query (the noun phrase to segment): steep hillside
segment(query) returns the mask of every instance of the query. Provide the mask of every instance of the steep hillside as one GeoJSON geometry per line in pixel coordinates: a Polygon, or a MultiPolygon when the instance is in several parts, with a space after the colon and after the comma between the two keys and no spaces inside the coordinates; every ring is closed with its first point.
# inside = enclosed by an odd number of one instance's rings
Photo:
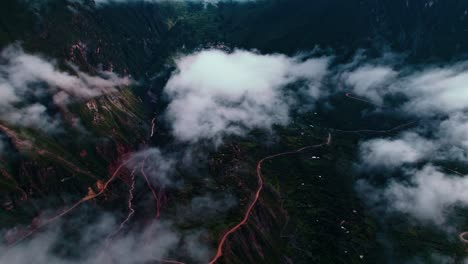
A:
{"type": "MultiPolygon", "coordinates": [[[[204,4],[193,1],[160,2],[140,1],[99,6],[92,0],[55,0],[41,1],[7,0],[0,4],[0,87],[28,87],[21,100],[5,103],[0,99],[0,225],[5,247],[0,247],[0,260],[27,263],[30,252],[39,252],[38,263],[364,263],[437,263],[439,255],[449,256],[453,263],[463,263],[466,256],[465,245],[430,225],[416,224],[405,216],[393,215],[388,221],[372,210],[356,189],[356,183],[362,176],[358,170],[361,141],[378,137],[392,137],[415,124],[414,116],[390,114],[389,107],[381,108],[374,102],[348,93],[348,87],[334,87],[347,76],[339,71],[360,62],[361,55],[376,65],[374,59],[386,61],[386,54],[407,59],[408,64],[423,67],[426,63],[462,60],[468,50],[468,41],[463,34],[468,28],[468,4],[462,1],[352,0],[271,0],[247,2],[226,1],[215,4],[204,4]],[[286,125],[275,119],[267,130],[237,121],[222,127],[235,132],[213,139],[186,141],[178,139],[168,114],[173,99],[194,91],[187,90],[172,97],[167,91],[168,80],[180,73],[181,57],[205,50],[215,50],[226,57],[237,49],[255,50],[257,56],[278,57],[300,73],[298,77],[287,71],[287,81],[279,80],[291,105],[286,125]],[[55,120],[58,124],[52,132],[26,122],[28,113],[17,120],[10,108],[21,110],[38,104],[44,106],[45,124],[55,120]],[[17,83],[13,73],[20,61],[10,57],[8,50],[41,59],[42,64],[21,77],[30,81],[17,83]],[[314,56],[331,69],[323,79],[307,79],[309,72],[294,63],[307,61],[314,56]],[[75,82],[98,87],[109,82],[112,88],[84,95],[68,91],[64,100],[59,92],[75,82]],[[318,97],[303,94],[302,86],[327,86],[318,97]],[[50,68],[53,76],[40,75],[50,68]]],[[[244,112],[229,113],[230,107],[254,108],[251,100],[244,104],[228,102],[226,108],[210,110],[222,116],[245,116],[244,112]]],[[[215,79],[235,83],[235,72],[207,74],[215,79]]],[[[205,122],[210,130],[209,113],[197,118],[186,117],[191,123],[205,122]]],[[[276,102],[274,112],[264,105],[258,107],[273,116],[280,115],[281,103],[276,102]]],[[[390,102],[396,105],[404,100],[392,94],[390,102]]],[[[220,93],[212,105],[223,101],[226,94],[220,93]]],[[[268,98],[268,90],[254,95],[268,98]]],[[[227,94],[237,98],[249,97],[245,94],[227,94]]],[[[203,80],[195,80],[202,91],[203,80]]],[[[187,104],[185,109],[199,109],[187,104]]]]}

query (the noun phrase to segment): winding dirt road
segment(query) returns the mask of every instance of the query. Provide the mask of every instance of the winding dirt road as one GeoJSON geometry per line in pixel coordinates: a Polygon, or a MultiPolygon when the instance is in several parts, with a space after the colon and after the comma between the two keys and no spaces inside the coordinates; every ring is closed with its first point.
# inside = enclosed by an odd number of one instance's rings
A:
{"type": "Polygon", "coordinates": [[[55,216],[44,221],[40,225],[33,229],[10,245],[8,248],[11,248],[15,246],[19,243],[23,241],[27,238],[31,236],[41,229],[50,224],[56,221],[62,217],[72,212],[76,208],[82,204],[86,202],[94,199],[102,195],[106,191],[109,184],[113,182],[118,175],[121,170],[129,161],[124,161],[126,162],[122,162],[109,179],[104,185],[102,189],[98,193],[89,195],[89,194],[80,200],[70,207],[66,209],[61,213],[55,216]]]}
{"type": "MultiPolygon", "coordinates": [[[[209,263],[213,264],[217,262],[223,254],[223,248],[230,235],[234,233],[244,225],[248,220],[252,211],[259,199],[264,185],[262,171],[262,166],[264,162],[279,157],[289,155],[297,154],[309,149],[330,145],[332,138],[330,132],[325,143],[311,146],[308,146],[292,151],[275,154],[261,159],[257,164],[256,170],[258,181],[258,186],[253,198],[246,211],[242,220],[236,225],[228,230],[222,237],[217,248],[217,253],[209,263]]],[[[107,189],[110,183],[112,183],[119,174],[122,169],[129,161],[128,160],[121,163],[99,192],[95,194],[91,193],[86,196],[59,214],[45,221],[9,246],[10,249],[34,234],[41,229],[73,211],[77,207],[86,202],[94,199],[102,195],[107,189]]],[[[116,233],[120,231],[134,213],[134,210],[132,205],[133,193],[135,186],[135,171],[131,173],[132,179],[132,184],[129,190],[130,193],[128,203],[129,213],[126,219],[121,223],[120,227],[116,233]]],[[[160,207],[159,198],[156,191],[151,184],[144,170],[145,159],[142,163],[140,170],[146,181],[156,201],[156,217],[159,218],[160,212],[160,207]]],[[[159,262],[173,264],[183,264],[185,263],[173,260],[161,260],[159,262]]]]}
{"type": "Polygon", "coordinates": [[[272,155],[264,158],[260,160],[257,164],[256,170],[257,174],[258,182],[258,186],[254,196],[254,198],[248,207],[241,222],[236,225],[227,231],[222,237],[219,243],[216,254],[213,259],[208,264],[215,264],[223,254],[223,247],[229,236],[235,232],[247,222],[251,214],[251,212],[257,203],[262,191],[263,187],[263,176],[261,171],[263,163],[268,160],[271,160],[275,158],[288,155],[297,154],[309,149],[322,147],[325,146],[330,145],[331,141],[331,134],[329,133],[327,140],[325,143],[320,144],[312,146],[307,146],[294,151],[285,152],[272,155]]]}
{"type": "Polygon", "coordinates": [[[128,223],[135,212],[135,210],[133,207],[133,202],[135,186],[135,174],[136,168],[133,170],[131,174],[131,184],[129,190],[129,196],[128,200],[127,205],[129,211],[127,216],[121,223],[119,227],[115,232],[108,235],[106,239],[106,244],[108,244],[110,240],[121,232],[127,223],[128,223]]]}

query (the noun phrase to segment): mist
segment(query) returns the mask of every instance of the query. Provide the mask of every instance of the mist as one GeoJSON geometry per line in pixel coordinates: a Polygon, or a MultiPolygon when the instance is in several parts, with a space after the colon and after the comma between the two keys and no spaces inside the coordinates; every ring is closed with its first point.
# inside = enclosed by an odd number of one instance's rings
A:
{"type": "Polygon", "coordinates": [[[58,107],[65,107],[69,103],[82,101],[103,95],[117,92],[117,87],[130,85],[131,79],[124,77],[120,77],[111,72],[99,72],[99,76],[92,76],[79,70],[76,66],[69,64],[72,74],[59,69],[56,61],[38,55],[28,54],[18,45],[10,45],[0,52],[0,119],[19,126],[30,127],[49,132],[53,132],[60,129],[61,120],[59,114],[51,114],[49,110],[51,105],[58,107]]]}
{"type": "Polygon", "coordinates": [[[467,119],[468,100],[466,100],[466,77],[468,73],[467,63],[463,61],[447,64],[432,64],[413,66],[404,63],[400,60],[384,59],[380,62],[360,60],[347,67],[341,67],[338,79],[355,94],[375,104],[378,111],[385,111],[417,122],[414,127],[393,135],[361,141],[359,162],[356,167],[369,173],[381,175],[385,180],[385,184],[377,184],[370,180],[360,180],[357,186],[357,190],[371,206],[377,206],[390,214],[397,212],[405,214],[420,222],[437,226],[443,230],[453,230],[457,226],[450,225],[448,221],[456,207],[466,207],[468,204],[463,191],[466,177],[463,173],[457,172],[455,167],[449,168],[439,165],[446,162],[458,162],[458,164],[466,164],[466,143],[465,130],[467,119]],[[396,97],[404,97],[402,101],[391,108],[385,107],[396,97]],[[402,176],[394,178],[395,173],[402,176]]]}
{"type": "MultiPolygon", "coordinates": [[[[440,163],[448,161],[467,162],[468,138],[465,132],[468,125],[466,114],[468,103],[462,91],[468,70],[465,62],[442,65],[425,65],[416,67],[389,59],[378,62],[361,58],[346,64],[333,64],[332,56],[289,56],[281,54],[262,54],[255,51],[237,50],[230,52],[208,49],[177,57],[175,61],[175,69],[163,89],[163,95],[168,104],[162,118],[168,125],[172,137],[184,148],[168,150],[152,147],[132,153],[127,170],[141,169],[153,184],[176,190],[183,187],[184,183],[177,171],[193,162],[191,156],[199,145],[208,142],[217,148],[229,137],[242,137],[257,129],[274,133],[274,126],[289,126],[294,111],[304,108],[311,112],[319,100],[325,100],[334,95],[348,91],[370,101],[377,110],[425,123],[388,136],[360,140],[356,165],[359,171],[384,177],[384,184],[378,184],[365,177],[356,182],[356,190],[371,209],[389,215],[396,213],[407,215],[418,223],[432,225],[450,233],[458,228],[447,221],[457,207],[468,206],[466,174],[447,171],[440,163]],[[385,106],[397,95],[406,98],[391,109],[385,106]]],[[[237,204],[236,197],[230,194],[208,193],[191,197],[188,203],[176,205],[181,219],[164,221],[139,230],[131,229],[116,237],[111,246],[100,244],[79,260],[62,259],[50,252],[62,231],[54,227],[42,232],[30,240],[12,249],[3,248],[2,260],[12,263],[25,263],[33,255],[20,255],[22,251],[37,255],[37,263],[97,263],[105,259],[107,252],[119,263],[138,263],[170,257],[179,246],[183,245],[189,257],[199,263],[205,263],[214,252],[209,246],[199,240],[208,232],[203,229],[179,230],[176,224],[185,219],[198,219],[190,214],[202,214],[206,217],[221,217],[237,204]],[[153,237],[151,232],[158,232],[159,236],[153,237]]],[[[27,54],[18,47],[11,47],[2,53],[2,98],[0,102],[2,117],[12,123],[52,130],[36,120],[45,121],[49,125],[58,118],[48,115],[46,106],[39,103],[25,103],[23,98],[49,96],[55,105],[65,107],[69,103],[92,98],[115,92],[119,86],[128,85],[132,81],[108,72],[102,72],[97,76],[91,76],[70,65],[73,74],[59,70],[55,62],[49,62],[39,56],[27,54]]],[[[108,234],[118,226],[115,216],[105,216],[105,223],[84,227],[82,232],[91,236],[86,241],[100,240],[95,234],[108,234]]]]}
{"type": "Polygon", "coordinates": [[[299,57],[289,57],[281,54],[263,55],[248,51],[239,50],[229,53],[218,50],[205,50],[176,60],[177,70],[168,81],[164,91],[170,101],[165,116],[171,126],[173,135],[180,141],[193,143],[203,140],[213,141],[217,144],[221,143],[223,137],[232,135],[241,136],[254,129],[272,130],[273,125],[285,125],[289,123],[291,106],[297,104],[296,94],[290,94],[285,87],[302,81],[299,93],[313,100],[309,108],[313,109],[313,102],[322,95],[321,82],[327,72],[329,58],[313,58],[304,60],[299,57]]]}

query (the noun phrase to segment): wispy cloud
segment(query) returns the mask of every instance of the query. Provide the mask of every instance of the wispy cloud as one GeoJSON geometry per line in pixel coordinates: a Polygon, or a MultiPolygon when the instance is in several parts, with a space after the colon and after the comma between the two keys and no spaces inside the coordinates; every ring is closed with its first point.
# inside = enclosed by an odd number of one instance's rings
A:
{"type": "MultiPolygon", "coordinates": [[[[466,137],[468,102],[466,88],[468,72],[467,62],[463,62],[441,65],[427,65],[409,66],[387,60],[380,63],[367,63],[363,60],[340,72],[341,80],[357,94],[381,105],[398,96],[400,104],[394,105],[393,113],[399,115],[403,114],[410,118],[421,120],[419,127],[410,131],[400,133],[390,138],[378,138],[365,141],[360,143],[360,161],[359,168],[372,170],[381,174],[398,171],[405,177],[387,179],[387,184],[383,186],[364,181],[360,182],[358,189],[375,204],[384,202],[392,211],[399,211],[412,216],[417,219],[436,224],[445,229],[452,208],[456,206],[468,206],[468,201],[464,194],[467,176],[459,173],[449,173],[438,165],[442,162],[459,162],[466,164],[468,137],[466,137]]],[[[392,112],[392,108],[384,110],[392,112]]]]}
{"type": "Polygon", "coordinates": [[[368,63],[360,58],[344,67],[340,70],[339,74],[344,87],[348,87],[356,94],[367,98],[380,105],[386,96],[403,95],[408,99],[408,102],[402,105],[400,110],[419,116],[431,116],[448,114],[466,110],[468,107],[468,93],[464,87],[468,79],[468,62],[459,62],[454,64],[440,65],[400,66],[400,60],[382,59],[383,62],[374,62],[368,63]]]}
{"type": "Polygon", "coordinates": [[[75,258],[54,253],[54,246],[65,241],[63,237],[64,227],[59,223],[29,240],[12,248],[0,247],[0,263],[24,264],[33,262],[39,264],[92,264],[112,261],[113,263],[132,264],[152,262],[159,262],[170,258],[172,251],[176,249],[183,251],[185,256],[193,260],[193,263],[206,263],[212,251],[201,241],[201,237],[206,233],[202,230],[196,230],[184,231],[179,229],[169,220],[162,220],[144,227],[139,230],[134,230],[106,241],[106,237],[118,226],[115,218],[109,215],[101,215],[96,222],[79,223],[80,234],[74,238],[75,250],[81,251],[80,258],[75,258]]]}
{"type": "Polygon", "coordinates": [[[382,138],[374,139],[364,142],[360,146],[360,151],[361,159],[366,166],[380,169],[384,167],[388,169],[397,168],[405,164],[410,164],[418,162],[426,158],[434,152],[436,148],[433,142],[420,136],[415,133],[403,133],[400,137],[393,139],[384,139],[382,138]]]}
{"type": "Polygon", "coordinates": [[[68,65],[73,74],[58,69],[56,62],[37,55],[26,54],[18,45],[13,45],[4,49],[0,55],[0,119],[21,126],[33,127],[47,131],[53,131],[59,126],[60,118],[50,112],[49,105],[62,106],[74,101],[85,100],[105,94],[115,92],[117,87],[130,84],[130,79],[122,78],[111,72],[100,72],[98,76],[92,76],[79,70],[74,65],[68,65]]]}
{"type": "Polygon", "coordinates": [[[368,202],[375,205],[386,201],[383,207],[387,211],[399,211],[408,214],[421,221],[438,225],[444,229],[449,229],[453,226],[446,222],[452,211],[456,205],[460,205],[464,206],[468,205],[468,195],[465,190],[468,188],[468,177],[461,177],[458,175],[444,173],[438,168],[432,165],[426,165],[421,169],[413,168],[405,171],[406,180],[391,180],[389,184],[382,190],[374,186],[369,185],[366,181],[359,181],[358,186],[359,190],[365,192],[368,199],[368,202]]]}
{"type": "Polygon", "coordinates": [[[284,55],[263,55],[251,52],[239,50],[229,53],[217,50],[206,50],[177,60],[177,71],[169,80],[164,91],[170,101],[166,116],[172,127],[172,132],[178,140],[186,142],[196,142],[202,140],[213,140],[219,142],[224,135],[243,135],[254,128],[269,129],[275,124],[283,125],[288,123],[290,107],[295,101],[294,96],[289,96],[284,89],[287,85],[303,81],[301,90],[306,96],[317,99],[320,95],[320,81],[327,74],[328,58],[323,58],[302,60],[296,57],[288,57],[284,55]]]}

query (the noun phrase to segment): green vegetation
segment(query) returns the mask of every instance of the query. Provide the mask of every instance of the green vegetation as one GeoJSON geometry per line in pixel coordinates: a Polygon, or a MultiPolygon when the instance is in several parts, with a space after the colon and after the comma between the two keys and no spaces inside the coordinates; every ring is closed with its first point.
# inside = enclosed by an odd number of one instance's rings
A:
{"type": "MultiPolygon", "coordinates": [[[[41,208],[60,208],[81,199],[98,179],[107,180],[111,168],[123,155],[147,144],[149,127],[155,109],[163,111],[166,103],[161,95],[165,80],[178,55],[222,43],[230,47],[256,49],[262,52],[291,54],[315,49],[319,54],[329,54],[331,49],[337,52],[337,62],[355,54],[356,49],[365,47],[371,55],[380,53],[384,45],[396,50],[414,50],[409,59],[416,62],[429,58],[450,58],[468,48],[468,39],[457,32],[463,32],[465,25],[452,9],[444,10],[443,19],[429,11],[402,8],[406,1],[376,1],[302,0],[276,0],[242,4],[229,2],[206,6],[195,3],[137,3],[96,9],[91,2],[66,4],[64,0],[51,0],[49,5],[26,5],[24,1],[5,0],[0,5],[0,48],[19,40],[26,51],[57,59],[61,69],[70,70],[65,63],[71,61],[84,71],[94,74],[101,68],[131,75],[139,83],[122,89],[118,93],[70,105],[67,112],[61,112],[65,125],[64,131],[50,135],[34,130],[9,126],[21,139],[31,142],[33,148],[13,151],[0,161],[2,201],[13,202],[13,210],[0,209],[0,223],[2,227],[31,224],[31,219],[43,213],[41,208]],[[78,43],[84,44],[85,55],[71,47],[78,43]],[[416,21],[401,17],[402,10],[410,17],[416,12],[416,21]],[[28,194],[28,200],[21,200],[21,188],[28,194]],[[426,23],[434,26],[425,30],[418,28],[426,23]],[[77,126],[72,124],[75,117],[81,121],[77,126]],[[154,102],[149,93],[154,94],[158,101],[154,102]]],[[[275,128],[275,140],[260,131],[254,131],[245,138],[231,138],[207,160],[200,161],[200,168],[195,168],[196,173],[208,176],[203,181],[191,176],[187,169],[179,168],[175,177],[184,181],[184,188],[169,193],[164,214],[168,219],[188,214],[175,224],[182,230],[202,228],[210,231],[211,237],[207,238],[215,247],[220,234],[240,221],[257,186],[256,167],[258,161],[266,156],[324,142],[329,132],[334,136],[331,146],[308,150],[303,153],[276,158],[263,164],[265,188],[248,224],[230,239],[227,263],[287,263],[288,259],[296,263],[386,263],[388,250],[382,240],[390,242],[394,248],[394,264],[419,256],[429,263],[434,252],[452,255],[460,263],[466,254],[461,244],[428,226],[415,225],[401,215],[384,223],[379,216],[367,211],[354,189],[356,175],[352,173],[359,140],[373,135],[343,133],[336,130],[371,128],[389,129],[407,120],[387,116],[383,113],[362,118],[361,112],[372,109],[372,105],[350,100],[339,94],[330,99],[333,110],[319,104],[312,112],[294,114],[292,126],[275,128]],[[190,215],[190,197],[212,192],[234,193],[240,200],[221,217],[213,216],[206,218],[190,215]]],[[[83,218],[92,219],[97,208],[124,214],[128,179],[125,175],[114,185],[109,200],[98,202],[96,207],[83,209],[83,218]]],[[[140,195],[137,219],[142,222],[152,214],[154,207],[147,195],[140,195]]],[[[170,143],[163,123],[157,139],[159,146],[170,143]]],[[[455,4],[457,10],[467,9],[466,3],[455,4]]],[[[444,161],[449,168],[461,165],[444,161]]],[[[466,216],[466,211],[459,211],[460,217],[466,216]]],[[[74,236],[77,229],[68,232],[74,236]]]]}

